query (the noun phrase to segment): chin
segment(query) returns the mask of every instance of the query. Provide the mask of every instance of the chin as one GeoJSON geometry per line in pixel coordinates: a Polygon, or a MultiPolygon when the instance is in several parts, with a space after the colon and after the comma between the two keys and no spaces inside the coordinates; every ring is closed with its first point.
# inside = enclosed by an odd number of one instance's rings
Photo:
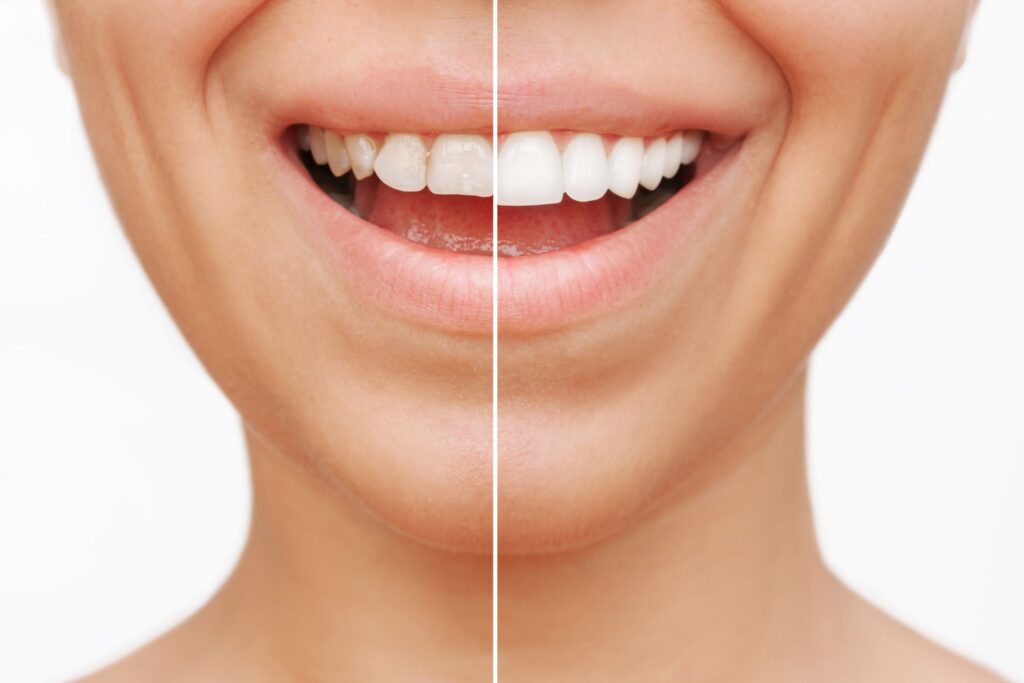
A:
{"type": "MultiPolygon", "coordinates": [[[[356,412],[373,404],[373,397],[362,395],[354,399],[347,391],[348,398],[322,403],[331,410],[259,409],[245,399],[235,401],[251,429],[270,452],[253,451],[253,458],[282,458],[298,466],[307,480],[317,484],[309,493],[324,492],[327,507],[342,503],[356,512],[351,518],[368,528],[403,537],[430,548],[463,553],[491,553],[492,539],[491,421],[489,405],[456,407],[443,403],[431,407],[428,400],[411,401],[408,395],[376,397],[381,401],[369,414],[356,412]],[[438,429],[438,425],[458,425],[458,429],[438,429]]],[[[298,402],[262,399],[262,406],[294,406],[298,402]]]]}

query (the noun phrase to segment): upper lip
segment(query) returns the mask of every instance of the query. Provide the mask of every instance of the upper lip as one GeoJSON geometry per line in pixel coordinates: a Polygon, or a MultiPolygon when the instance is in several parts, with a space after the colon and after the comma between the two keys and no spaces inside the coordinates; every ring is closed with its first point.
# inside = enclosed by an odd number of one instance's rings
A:
{"type": "MultiPolygon", "coordinates": [[[[491,83],[450,77],[428,69],[374,74],[357,83],[295,83],[290,91],[274,93],[267,119],[285,167],[286,195],[293,198],[298,223],[304,223],[332,258],[344,289],[412,322],[451,333],[485,336],[492,331],[493,258],[430,249],[365,224],[360,219],[333,204],[311,181],[285,141],[284,129],[301,122],[338,130],[433,132],[478,132],[490,137],[492,121],[491,83]]],[[[565,250],[514,259],[498,258],[498,329],[519,334],[555,329],[609,311],[642,294],[659,273],[668,268],[692,226],[715,207],[718,192],[686,188],[661,209],[624,230],[565,250]]],[[[673,102],[658,101],[616,85],[576,79],[531,81],[510,79],[499,84],[498,129],[502,132],[517,130],[572,130],[637,136],[656,135],[680,129],[702,129],[721,136],[740,138],[763,117],[756,107],[730,106],[694,98],[673,102]]],[[[725,171],[694,183],[720,185],[725,171]]]]}
{"type": "Polygon", "coordinates": [[[760,107],[717,94],[710,89],[696,89],[692,92],[678,92],[670,99],[652,96],[632,85],[581,76],[568,79],[551,76],[546,78],[510,78],[500,80],[498,98],[498,127],[500,132],[523,130],[573,130],[615,135],[644,137],[661,135],[684,129],[698,129],[727,138],[739,137],[749,131],[765,117],[760,107]]]}
{"type": "Polygon", "coordinates": [[[311,124],[336,131],[440,133],[479,133],[489,137],[492,129],[492,88],[490,79],[446,76],[431,68],[407,68],[367,74],[357,80],[329,79],[312,81],[300,79],[274,94],[267,120],[272,135],[278,135],[294,124],[311,124]]]}

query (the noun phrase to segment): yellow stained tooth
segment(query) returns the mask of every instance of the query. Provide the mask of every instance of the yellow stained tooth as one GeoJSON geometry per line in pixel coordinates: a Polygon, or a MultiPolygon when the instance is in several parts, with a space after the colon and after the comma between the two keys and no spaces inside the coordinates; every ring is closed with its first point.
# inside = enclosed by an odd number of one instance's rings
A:
{"type": "Polygon", "coordinates": [[[328,160],[326,146],[324,130],[317,126],[309,126],[310,150],[315,162],[320,165],[326,164],[328,160]]]}
{"type": "Polygon", "coordinates": [[[335,176],[339,177],[348,172],[351,168],[351,162],[343,138],[332,131],[325,131],[326,152],[330,169],[335,176]]]}
{"type": "Polygon", "coordinates": [[[432,193],[442,195],[462,195],[488,197],[493,195],[492,150],[490,142],[480,135],[441,134],[434,142],[429,155],[427,170],[427,184],[432,193]]]}
{"type": "Polygon", "coordinates": [[[378,153],[378,143],[372,136],[365,134],[352,134],[345,136],[345,145],[355,177],[360,180],[368,177],[374,173],[373,167],[378,153]]]}
{"type": "Polygon", "coordinates": [[[405,192],[417,192],[426,188],[427,162],[428,149],[422,137],[418,134],[402,133],[390,133],[386,138],[374,163],[374,171],[381,182],[397,190],[405,192]]]}

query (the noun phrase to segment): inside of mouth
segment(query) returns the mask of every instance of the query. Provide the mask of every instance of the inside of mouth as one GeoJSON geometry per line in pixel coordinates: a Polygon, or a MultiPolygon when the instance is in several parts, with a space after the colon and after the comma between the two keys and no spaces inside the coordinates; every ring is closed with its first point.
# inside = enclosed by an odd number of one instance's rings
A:
{"type": "MultiPolygon", "coordinates": [[[[327,165],[318,164],[311,153],[300,145],[298,151],[303,164],[318,187],[337,204],[375,226],[428,247],[465,254],[491,255],[494,250],[492,227],[493,197],[433,194],[429,189],[412,192],[396,190],[383,183],[374,174],[358,181],[351,172],[337,178],[327,165]]],[[[697,164],[683,165],[672,178],[665,178],[654,191],[640,187],[630,200],[608,192],[596,200],[581,202],[564,195],[559,203],[535,206],[498,206],[497,250],[500,257],[517,257],[541,254],[572,247],[623,229],[659,208],[693,180],[697,173],[697,164]]]]}

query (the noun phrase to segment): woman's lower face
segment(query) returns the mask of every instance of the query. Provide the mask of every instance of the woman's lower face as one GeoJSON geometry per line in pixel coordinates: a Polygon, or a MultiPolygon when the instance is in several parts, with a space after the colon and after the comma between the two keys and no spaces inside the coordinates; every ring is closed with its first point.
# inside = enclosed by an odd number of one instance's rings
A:
{"type": "Polygon", "coordinates": [[[497,94],[492,98],[492,3],[488,0],[405,2],[397,0],[162,2],[57,0],[59,24],[89,135],[126,232],[163,299],[200,358],[259,439],[408,537],[443,548],[487,553],[492,538],[492,322],[498,331],[498,533],[503,553],[549,552],[594,543],[629,528],[758,419],[800,376],[813,346],[863,277],[890,231],[925,146],[971,10],[971,0],[870,0],[818,3],[789,0],[566,2],[499,0],[497,21],[497,94]]]}

